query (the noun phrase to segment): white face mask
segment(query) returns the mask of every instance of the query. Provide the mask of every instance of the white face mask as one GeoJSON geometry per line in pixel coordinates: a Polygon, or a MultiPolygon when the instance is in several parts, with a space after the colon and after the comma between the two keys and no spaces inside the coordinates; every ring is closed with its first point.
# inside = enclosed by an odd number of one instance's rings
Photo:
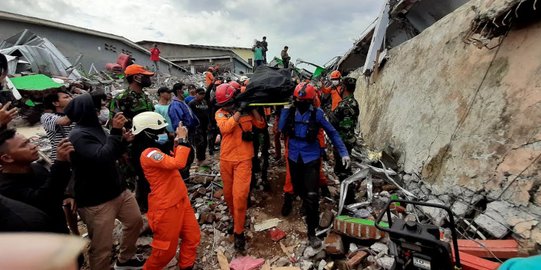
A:
{"type": "Polygon", "coordinates": [[[339,80],[332,80],[332,84],[333,86],[337,86],[339,84],[339,80]]]}
{"type": "Polygon", "coordinates": [[[98,118],[101,124],[105,124],[109,119],[109,117],[110,111],[106,108],[102,108],[99,113],[98,118]]]}

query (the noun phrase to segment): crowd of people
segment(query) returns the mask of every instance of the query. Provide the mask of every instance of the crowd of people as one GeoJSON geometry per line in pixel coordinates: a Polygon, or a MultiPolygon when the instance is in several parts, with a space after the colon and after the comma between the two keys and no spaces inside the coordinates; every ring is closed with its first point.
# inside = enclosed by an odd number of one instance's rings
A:
{"type": "Polygon", "coordinates": [[[200,239],[200,231],[185,183],[190,179],[190,168],[194,162],[198,166],[211,165],[218,161],[223,182],[223,195],[233,221],[229,233],[234,235],[234,248],[241,253],[246,251],[245,221],[247,209],[250,205],[250,194],[259,180],[267,191],[270,187],[267,175],[272,132],[276,159],[284,159],[287,172],[281,215],[290,216],[295,196],[300,196],[305,217],[309,244],[315,248],[322,244],[315,232],[319,223],[319,197],[329,195],[321,163],[327,156],[324,132],[333,144],[336,174],[342,180],[351,174],[349,156],[354,143],[359,107],[354,97],[355,79],[342,77],[338,71],[331,72],[329,82],[318,86],[308,81],[299,81],[287,106],[254,107],[247,103],[237,101],[236,96],[246,90],[250,78],[243,76],[237,80],[224,81],[211,66],[206,73],[204,85],[198,86],[177,82],[171,89],[164,86],[158,88],[156,105],[144,90],[152,85],[153,72],[133,63],[125,69],[128,89],[111,99],[104,94],[86,93],[75,97],[68,91],[60,90],[44,98],[45,111],[41,121],[53,148],[50,158],[55,161],[50,168],[38,164],[38,147],[27,138],[7,127],[18,111],[6,104],[0,108],[0,231],[34,231],[79,234],[77,223],[78,216],[86,224],[90,241],[88,262],[91,269],[109,269],[112,256],[113,234],[116,219],[122,223],[122,240],[114,269],[162,269],[175,256],[180,238],[179,269],[192,269],[196,260],[196,252],[200,239]],[[136,242],[143,226],[143,215],[147,216],[153,235],[151,256],[145,260],[136,254],[136,242]]]}

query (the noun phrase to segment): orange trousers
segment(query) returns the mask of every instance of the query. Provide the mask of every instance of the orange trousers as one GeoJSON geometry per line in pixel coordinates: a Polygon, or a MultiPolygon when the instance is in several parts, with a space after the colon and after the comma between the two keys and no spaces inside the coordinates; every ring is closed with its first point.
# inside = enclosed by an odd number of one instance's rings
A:
{"type": "MultiPolygon", "coordinates": [[[[292,185],[290,172],[288,158],[288,151],[287,140],[286,140],[285,144],[284,157],[285,155],[286,170],[285,181],[283,189],[283,192],[286,193],[293,194],[294,192],[293,185],[292,185]]],[[[323,160],[321,160],[320,164],[319,185],[322,186],[326,186],[327,184],[327,179],[323,171],[323,160]]]]}
{"type": "Polygon", "coordinates": [[[173,258],[176,254],[179,238],[181,239],[179,261],[178,265],[182,270],[193,266],[195,262],[197,249],[200,241],[200,228],[193,209],[187,196],[175,206],[165,209],[157,209],[159,210],[149,209],[147,214],[150,226],[154,235],[151,245],[152,249],[151,256],[147,259],[143,269],[146,270],[163,269],[173,258]]]}
{"type": "Polygon", "coordinates": [[[234,228],[234,233],[238,234],[243,233],[244,229],[247,206],[247,199],[249,194],[250,188],[252,165],[252,159],[242,161],[228,161],[220,160],[220,170],[223,183],[224,198],[226,202],[233,220],[234,228]]]}

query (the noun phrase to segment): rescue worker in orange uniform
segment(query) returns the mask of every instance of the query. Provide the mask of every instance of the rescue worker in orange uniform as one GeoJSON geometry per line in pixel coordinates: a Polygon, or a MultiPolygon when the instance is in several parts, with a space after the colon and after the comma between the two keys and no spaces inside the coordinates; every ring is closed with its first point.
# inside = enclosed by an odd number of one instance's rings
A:
{"type": "Polygon", "coordinates": [[[211,66],[210,66],[205,74],[205,87],[208,88],[215,80],[214,74],[213,73],[215,72],[215,68],[211,66]]]}
{"type": "Polygon", "coordinates": [[[237,92],[231,85],[225,83],[217,87],[216,94],[216,101],[218,106],[221,107],[215,114],[216,121],[222,136],[220,155],[220,170],[223,182],[224,197],[233,219],[234,245],[235,249],[240,252],[245,252],[245,241],[244,229],[247,205],[247,200],[250,188],[252,165],[252,159],[254,155],[252,127],[262,128],[265,126],[265,122],[259,113],[255,110],[248,109],[248,104],[242,102],[238,107],[235,103],[234,98],[237,92]]]}
{"type": "Polygon", "coordinates": [[[330,77],[332,85],[329,87],[323,86],[321,89],[324,94],[331,94],[331,111],[334,111],[338,106],[338,105],[342,99],[341,95],[342,91],[341,78],[341,74],[338,70],[334,70],[336,71],[331,72],[330,77]]]}
{"type": "Polygon", "coordinates": [[[140,156],[141,165],[146,178],[149,182],[151,191],[148,197],[148,221],[153,232],[152,251],[144,266],[145,270],[163,269],[175,257],[179,238],[181,241],[178,265],[180,269],[192,269],[196,259],[196,253],[200,240],[200,229],[188,196],[187,188],[180,174],[179,170],[189,165],[188,158],[192,149],[189,145],[187,128],[180,123],[176,131],[176,136],[174,144],[173,156],[166,154],[167,150],[163,149],[168,141],[168,135],[166,131],[167,122],[163,116],[154,112],[144,112],[134,117],[132,131],[135,136],[135,141],[147,147],[140,156]]]}

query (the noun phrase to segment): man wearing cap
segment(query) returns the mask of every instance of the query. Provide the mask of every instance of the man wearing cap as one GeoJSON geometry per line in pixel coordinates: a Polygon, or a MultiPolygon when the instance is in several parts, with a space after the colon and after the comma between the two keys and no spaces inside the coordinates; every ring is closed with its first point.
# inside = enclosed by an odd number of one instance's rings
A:
{"type": "Polygon", "coordinates": [[[110,107],[111,119],[117,112],[123,112],[123,114],[128,120],[126,128],[131,128],[131,119],[136,115],[142,112],[149,111],[154,111],[154,107],[148,96],[143,92],[143,88],[151,86],[151,76],[155,75],[141,66],[136,64],[132,64],[126,68],[125,73],[129,85],[127,90],[115,97],[112,101],[110,107]]]}

